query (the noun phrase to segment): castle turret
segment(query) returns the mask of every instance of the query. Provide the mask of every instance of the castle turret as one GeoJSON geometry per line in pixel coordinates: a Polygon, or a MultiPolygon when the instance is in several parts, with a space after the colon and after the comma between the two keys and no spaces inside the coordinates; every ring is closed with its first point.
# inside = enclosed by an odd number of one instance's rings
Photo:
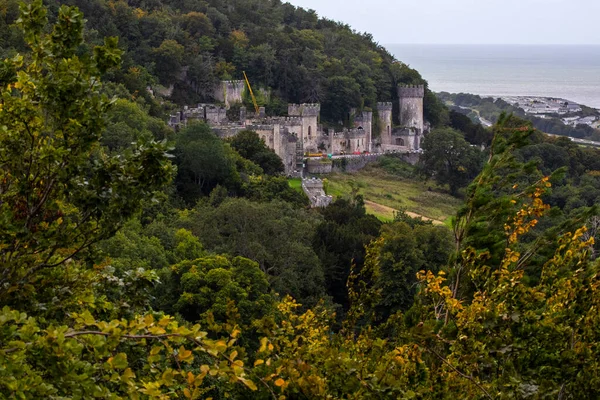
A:
{"type": "Polygon", "coordinates": [[[423,107],[424,89],[424,85],[409,85],[407,86],[402,85],[398,86],[399,108],[399,115],[400,125],[404,127],[417,129],[419,133],[422,133],[424,128],[423,107]]]}
{"type": "Polygon", "coordinates": [[[215,87],[213,97],[219,102],[224,103],[228,110],[232,104],[237,103],[242,103],[243,99],[242,100],[243,92],[245,89],[245,82],[242,80],[237,80],[233,81],[222,81],[215,87]]]}
{"type": "Polygon", "coordinates": [[[383,103],[378,103],[377,105],[379,125],[379,132],[382,144],[392,144],[391,131],[392,133],[392,116],[393,104],[390,102],[383,103]]]}
{"type": "Polygon", "coordinates": [[[371,151],[372,133],[373,115],[373,111],[364,111],[357,113],[356,109],[352,109],[351,112],[352,118],[353,116],[354,127],[364,132],[364,139],[360,140],[358,151],[371,151]]]}

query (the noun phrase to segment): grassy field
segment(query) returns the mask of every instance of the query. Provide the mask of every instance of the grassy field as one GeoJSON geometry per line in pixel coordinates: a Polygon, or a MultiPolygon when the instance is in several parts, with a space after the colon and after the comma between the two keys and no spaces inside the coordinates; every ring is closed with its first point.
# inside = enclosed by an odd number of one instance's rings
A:
{"type": "Polygon", "coordinates": [[[292,178],[287,180],[291,188],[302,193],[303,193],[302,186],[302,182],[301,178],[292,178]]]}
{"type": "Polygon", "coordinates": [[[399,209],[437,221],[446,222],[453,216],[463,202],[443,192],[432,182],[424,183],[417,180],[402,178],[393,175],[378,167],[371,166],[356,173],[338,173],[327,176],[327,193],[336,197],[351,195],[353,189],[364,196],[368,212],[383,220],[392,220],[394,211],[399,209]]]}

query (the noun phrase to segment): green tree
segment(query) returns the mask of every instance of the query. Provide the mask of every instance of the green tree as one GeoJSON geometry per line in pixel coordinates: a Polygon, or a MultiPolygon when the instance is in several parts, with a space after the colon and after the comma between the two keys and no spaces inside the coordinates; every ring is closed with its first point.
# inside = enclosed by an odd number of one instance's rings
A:
{"type": "Polygon", "coordinates": [[[447,264],[454,247],[452,232],[446,226],[435,226],[431,224],[417,221],[413,227],[404,222],[396,222],[384,225],[381,230],[382,245],[378,247],[379,253],[372,253],[378,260],[380,275],[374,286],[381,290],[381,300],[377,306],[378,316],[384,321],[391,315],[399,311],[406,312],[412,307],[417,290],[416,272],[423,270],[436,273],[447,264]]]}
{"type": "Polygon", "coordinates": [[[49,34],[43,34],[46,23],[46,11],[37,0],[28,7],[23,7],[19,23],[32,50],[30,63],[25,64],[20,56],[7,60],[18,72],[15,81],[0,88],[0,150],[2,165],[0,172],[0,212],[2,216],[0,297],[6,305],[35,293],[35,283],[80,255],[93,244],[111,235],[138,210],[142,199],[149,198],[170,179],[171,168],[163,148],[148,139],[134,145],[126,155],[108,156],[99,146],[104,126],[103,116],[112,103],[100,91],[98,76],[109,68],[118,65],[120,54],[116,39],[106,39],[105,46],[95,47],[93,57],[77,57],[76,52],[83,39],[83,17],[76,8],[61,7],[57,22],[49,34]]]}
{"type": "Polygon", "coordinates": [[[170,313],[180,313],[187,321],[194,322],[225,324],[230,317],[235,307],[240,317],[238,321],[241,327],[248,330],[255,321],[272,314],[274,303],[274,298],[270,293],[269,283],[266,276],[260,269],[257,263],[242,257],[229,258],[224,256],[208,256],[201,258],[184,261],[161,271],[161,284],[156,286],[156,301],[157,307],[170,313]]]}
{"type": "Polygon", "coordinates": [[[161,119],[150,117],[144,109],[138,104],[122,99],[116,100],[107,113],[107,122],[102,137],[102,144],[112,150],[123,150],[128,148],[134,143],[142,140],[151,141],[153,140],[160,141],[170,138],[172,131],[161,119]]]}
{"type": "Polygon", "coordinates": [[[422,144],[423,154],[421,158],[419,167],[421,174],[427,178],[433,178],[440,184],[449,186],[451,194],[457,195],[460,188],[466,186],[480,171],[483,160],[481,152],[473,148],[468,144],[460,133],[450,128],[445,128],[434,130],[425,136],[422,144]]]}
{"type": "Polygon", "coordinates": [[[274,151],[267,147],[264,141],[253,131],[245,130],[240,132],[235,136],[229,140],[229,142],[233,148],[243,157],[253,162],[262,168],[266,174],[273,175],[280,173],[284,171],[284,167],[281,160],[274,151]]]}
{"type": "Polygon", "coordinates": [[[278,201],[258,203],[243,199],[228,198],[216,207],[200,204],[180,222],[181,226],[192,231],[209,251],[219,254],[227,254],[244,257],[257,262],[264,273],[269,277],[269,281],[274,291],[282,295],[290,295],[307,305],[316,304],[324,293],[324,278],[321,264],[311,245],[311,240],[318,218],[306,210],[296,210],[291,204],[278,201]]]}
{"type": "Polygon", "coordinates": [[[239,174],[236,165],[237,159],[234,151],[212,132],[209,126],[203,123],[191,123],[177,134],[175,151],[178,168],[177,185],[179,193],[187,202],[192,204],[203,195],[208,195],[217,184],[221,184],[231,190],[236,190],[241,183],[239,174]]]}
{"type": "Polygon", "coordinates": [[[186,48],[174,40],[166,39],[157,48],[153,49],[153,56],[155,59],[155,67],[156,73],[161,83],[168,85],[174,83],[177,79],[181,70],[186,48]]]}
{"type": "Polygon", "coordinates": [[[286,177],[280,176],[273,177],[271,176],[261,176],[259,177],[251,178],[248,183],[244,185],[244,197],[256,202],[268,202],[276,200],[284,201],[298,207],[303,207],[305,208],[310,206],[310,201],[304,192],[299,192],[290,186],[286,177]]]}
{"type": "Polygon", "coordinates": [[[493,133],[478,123],[474,123],[468,116],[456,111],[450,111],[449,115],[450,121],[450,127],[459,131],[463,132],[465,136],[465,140],[474,145],[484,145],[489,146],[493,137],[493,133]]]}
{"type": "Polygon", "coordinates": [[[377,218],[371,215],[367,215],[362,198],[358,197],[352,200],[339,199],[321,211],[324,219],[317,227],[313,239],[313,248],[318,255],[324,269],[327,292],[332,298],[335,303],[341,305],[345,311],[349,306],[347,283],[351,268],[360,270],[364,263],[366,245],[378,236],[379,230],[382,224],[377,218]]]}
{"type": "Polygon", "coordinates": [[[183,27],[189,34],[195,38],[199,38],[203,36],[208,36],[214,33],[214,28],[209,18],[205,14],[198,12],[193,11],[186,14],[182,17],[183,21],[183,27]]]}
{"type": "Polygon", "coordinates": [[[352,78],[343,76],[336,76],[328,80],[327,85],[327,96],[323,104],[322,113],[323,117],[334,122],[342,121],[344,123],[348,123],[348,118],[351,108],[362,106],[360,94],[360,87],[356,81],[352,78]]]}

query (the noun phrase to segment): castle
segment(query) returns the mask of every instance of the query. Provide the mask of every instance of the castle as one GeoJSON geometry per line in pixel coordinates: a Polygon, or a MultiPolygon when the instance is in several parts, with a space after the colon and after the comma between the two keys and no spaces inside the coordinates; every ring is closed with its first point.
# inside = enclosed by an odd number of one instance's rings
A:
{"type": "Polygon", "coordinates": [[[393,103],[377,103],[377,124],[373,120],[373,112],[352,110],[349,116],[354,128],[338,131],[331,129],[325,129],[319,124],[320,104],[289,104],[287,117],[267,117],[263,106],[257,114],[249,114],[245,107],[240,108],[239,118],[235,121],[230,121],[227,115],[227,111],[231,105],[242,102],[243,81],[224,81],[215,90],[215,98],[222,104],[200,104],[194,108],[186,107],[180,112],[170,116],[169,125],[176,128],[192,120],[206,121],[221,138],[231,137],[243,130],[254,130],[264,141],[283,161],[286,174],[293,175],[302,169],[305,154],[326,153],[334,155],[363,153],[406,152],[419,150],[426,127],[423,115],[424,86],[398,86],[399,126],[394,127],[392,117],[393,103]]]}

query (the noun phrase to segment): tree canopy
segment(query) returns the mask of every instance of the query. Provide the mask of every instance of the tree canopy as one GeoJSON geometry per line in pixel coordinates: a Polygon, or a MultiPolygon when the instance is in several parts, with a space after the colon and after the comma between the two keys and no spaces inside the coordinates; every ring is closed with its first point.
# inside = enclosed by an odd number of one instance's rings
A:
{"type": "MultiPolygon", "coordinates": [[[[438,154],[434,177],[456,178],[464,188],[464,204],[447,225],[435,225],[401,212],[387,223],[367,214],[362,197],[356,193],[322,210],[310,210],[280,176],[269,176],[249,158],[265,149],[250,133],[237,151],[200,124],[174,134],[172,156],[163,140],[164,125],[143,113],[153,108],[143,98],[110,100],[106,93],[122,91],[117,85],[102,86],[100,77],[118,64],[121,55],[115,38],[86,50],[81,10],[64,5],[53,11],[50,25],[41,0],[22,5],[18,24],[30,52],[3,59],[0,96],[0,396],[8,398],[265,399],[329,398],[334,399],[430,399],[599,398],[600,264],[597,258],[599,171],[598,150],[579,147],[567,140],[546,138],[525,121],[510,115],[500,115],[484,163],[466,163],[474,149],[453,129],[434,130],[426,139],[425,161],[438,154]],[[187,204],[174,185],[193,184],[187,204]]],[[[219,34],[228,42],[220,44],[237,60],[272,23],[265,10],[280,10],[287,23],[298,25],[290,34],[308,50],[330,45],[326,33],[312,30],[320,24],[338,26],[290,5],[256,0],[240,11],[241,2],[230,2],[230,10],[215,4],[179,1],[180,6],[201,8],[183,19],[202,49],[218,45],[200,35],[219,34]],[[251,25],[241,30],[245,17],[265,25],[251,25]]],[[[148,41],[149,49],[161,47],[163,30],[180,37],[160,16],[171,12],[159,1],[138,3],[85,3],[91,14],[113,7],[118,13],[103,16],[107,27],[113,17],[144,19],[129,30],[148,41]]],[[[408,170],[388,160],[385,167],[404,177],[408,170]]],[[[226,64],[219,67],[224,74],[236,71],[226,64]]],[[[0,36],[5,41],[13,34],[3,30],[0,36]]],[[[6,6],[6,16],[17,12],[6,6]]]]}

